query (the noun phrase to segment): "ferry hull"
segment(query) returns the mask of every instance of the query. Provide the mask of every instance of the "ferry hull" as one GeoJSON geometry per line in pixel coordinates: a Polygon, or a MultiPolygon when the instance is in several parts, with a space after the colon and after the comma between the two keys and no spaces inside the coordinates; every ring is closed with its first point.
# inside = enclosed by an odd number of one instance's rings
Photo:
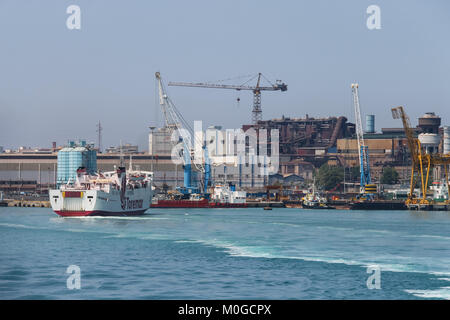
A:
{"type": "Polygon", "coordinates": [[[66,217],[73,217],[94,216],[135,216],[142,215],[144,214],[146,210],[133,211],[129,212],[118,212],[102,211],[96,210],[98,211],[55,211],[55,213],[61,216],[66,217]]]}
{"type": "Polygon", "coordinates": [[[153,192],[149,189],[140,189],[132,191],[127,191],[122,201],[118,191],[113,191],[109,193],[93,190],[79,191],[63,192],[59,190],[50,190],[50,201],[54,212],[60,216],[66,217],[99,216],[131,216],[142,215],[146,210],[150,208],[150,201],[153,192]]]}

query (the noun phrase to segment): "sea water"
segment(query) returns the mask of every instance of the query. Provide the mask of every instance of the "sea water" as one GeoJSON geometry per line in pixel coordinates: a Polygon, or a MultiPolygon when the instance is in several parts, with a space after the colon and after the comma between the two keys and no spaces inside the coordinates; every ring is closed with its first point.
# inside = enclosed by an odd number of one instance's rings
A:
{"type": "Polygon", "coordinates": [[[269,211],[258,208],[234,209],[151,209],[140,217],[98,217],[62,218],[45,208],[12,208],[0,208],[0,299],[7,299],[442,299],[450,299],[450,212],[314,210],[275,208],[269,211]],[[70,284],[76,275],[80,289],[70,284]],[[79,272],[73,274],[73,265],[79,272]]]}

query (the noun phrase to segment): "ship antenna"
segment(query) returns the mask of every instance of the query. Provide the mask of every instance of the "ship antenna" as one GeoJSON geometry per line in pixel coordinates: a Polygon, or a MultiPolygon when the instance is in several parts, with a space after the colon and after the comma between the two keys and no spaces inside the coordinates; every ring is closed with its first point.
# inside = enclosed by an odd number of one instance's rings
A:
{"type": "Polygon", "coordinates": [[[132,170],[132,156],[130,153],[130,158],[129,169],[130,173],[132,170]]]}
{"type": "Polygon", "coordinates": [[[124,165],[123,155],[122,144],[122,140],[120,140],[120,166],[123,167],[124,165]]]}

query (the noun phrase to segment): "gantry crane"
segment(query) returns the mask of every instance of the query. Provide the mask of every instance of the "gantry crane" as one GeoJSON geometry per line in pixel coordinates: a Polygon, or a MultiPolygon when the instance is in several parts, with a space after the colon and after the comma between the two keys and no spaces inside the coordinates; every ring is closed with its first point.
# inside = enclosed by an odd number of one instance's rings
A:
{"type": "Polygon", "coordinates": [[[368,198],[372,198],[376,192],[376,185],[372,184],[371,179],[369,157],[369,150],[364,141],[360,108],[359,99],[358,89],[359,85],[356,83],[351,84],[355,117],[355,123],[357,138],[359,159],[360,165],[360,194],[365,194],[368,198]]]}
{"type": "Polygon", "coordinates": [[[159,95],[159,101],[164,117],[166,127],[171,130],[171,135],[176,129],[178,133],[180,141],[183,147],[182,151],[184,171],[184,187],[177,190],[184,194],[195,193],[200,192],[200,188],[192,185],[192,179],[191,175],[192,171],[192,162],[197,170],[203,174],[203,191],[206,195],[208,185],[210,178],[210,166],[206,144],[202,141],[196,141],[198,138],[168,96],[165,89],[160,73],[156,71],[155,75],[158,83],[159,95]],[[195,153],[194,148],[195,143],[202,145],[203,152],[201,161],[195,160],[195,153]]]}
{"type": "Polygon", "coordinates": [[[239,90],[249,90],[253,91],[253,100],[252,121],[255,125],[262,119],[261,96],[261,91],[287,91],[287,85],[280,80],[276,80],[275,84],[270,83],[261,73],[257,73],[259,74],[246,82],[249,82],[257,77],[257,82],[255,86],[244,85],[229,85],[225,84],[203,83],[176,82],[169,82],[168,85],[171,86],[197,87],[204,88],[229,89],[239,90]],[[272,86],[260,86],[261,80],[262,75],[272,86]]]}
{"type": "MultiPolygon", "coordinates": [[[[434,167],[439,166],[444,166],[445,180],[447,185],[449,197],[450,195],[450,187],[448,179],[448,167],[450,164],[450,155],[446,155],[439,153],[431,153],[425,152],[424,148],[422,147],[419,139],[415,137],[413,129],[411,127],[409,119],[403,107],[399,106],[391,109],[393,118],[402,120],[408,145],[410,151],[412,164],[411,168],[410,189],[406,203],[410,207],[425,208],[429,205],[433,205],[433,201],[427,199],[427,194],[429,183],[429,179],[434,167]],[[415,175],[417,178],[421,193],[420,197],[415,197],[414,192],[414,188],[416,184],[415,175]]],[[[447,198],[447,204],[450,203],[447,198]]]]}

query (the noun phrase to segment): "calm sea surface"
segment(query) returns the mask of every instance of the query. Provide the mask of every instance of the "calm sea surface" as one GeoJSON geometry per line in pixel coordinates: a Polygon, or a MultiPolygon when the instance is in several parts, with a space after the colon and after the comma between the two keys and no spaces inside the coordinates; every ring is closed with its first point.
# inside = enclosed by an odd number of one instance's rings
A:
{"type": "Polygon", "coordinates": [[[45,208],[0,208],[0,299],[421,299],[425,298],[450,299],[450,212],[364,211],[277,209],[265,211],[261,208],[247,209],[151,209],[142,217],[110,217],[62,218],[45,208]],[[81,289],[68,290],[66,269],[72,264],[80,268],[81,289]],[[373,272],[368,273],[367,266],[378,266],[380,270],[380,289],[368,289],[366,282],[373,272]]]}

